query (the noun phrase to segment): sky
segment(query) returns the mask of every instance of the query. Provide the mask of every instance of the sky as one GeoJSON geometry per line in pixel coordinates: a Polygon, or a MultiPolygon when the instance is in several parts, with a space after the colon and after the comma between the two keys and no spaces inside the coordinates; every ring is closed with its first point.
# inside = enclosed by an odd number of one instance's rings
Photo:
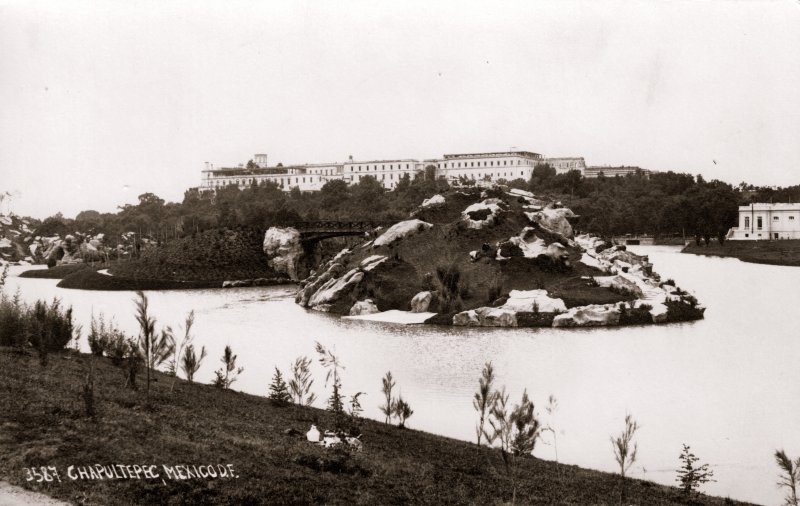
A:
{"type": "Polygon", "coordinates": [[[0,191],[12,192],[3,210],[41,218],[60,212],[71,218],[86,208],[108,213],[150,191],[169,201],[180,201],[186,188],[199,185],[205,161],[224,167],[246,162],[255,153],[268,153],[270,164],[398,158],[433,158],[449,153],[519,149],[555,156],[583,156],[589,165],[628,165],[703,174],[704,178],[761,185],[800,185],[800,3],[796,1],[692,1],[320,2],[191,1],[65,2],[0,0],[0,191]]]}

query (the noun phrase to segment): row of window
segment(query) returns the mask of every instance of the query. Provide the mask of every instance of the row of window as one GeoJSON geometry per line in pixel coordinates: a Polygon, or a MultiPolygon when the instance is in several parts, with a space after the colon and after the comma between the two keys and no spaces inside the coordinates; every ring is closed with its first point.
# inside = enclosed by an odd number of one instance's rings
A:
{"type": "MultiPolygon", "coordinates": [[[[763,227],[763,220],[761,216],[756,216],[756,229],[761,230],[763,227]]],[[[744,228],[746,229],[750,228],[750,217],[745,215],[744,220],[744,228]]],[[[773,222],[781,221],[779,216],[773,216],[773,222]]],[[[795,216],[791,215],[787,218],[791,221],[795,221],[795,216]]]]}
{"type": "MultiPolygon", "coordinates": [[[[365,171],[370,171],[370,165],[363,166],[359,165],[357,166],[349,166],[350,172],[354,172],[356,167],[360,173],[363,167],[365,171]]],[[[402,164],[397,164],[396,169],[395,168],[395,164],[389,164],[388,170],[398,170],[403,170],[402,164]]],[[[386,164],[380,164],[380,170],[387,170],[386,164]]],[[[372,170],[376,171],[379,170],[377,164],[372,166],[372,170]]],[[[410,169],[410,163],[405,163],[405,169],[408,170],[410,169]]]]}
{"type": "MultiPolygon", "coordinates": [[[[461,168],[476,167],[475,163],[477,163],[477,167],[490,167],[495,166],[495,161],[484,161],[482,166],[480,161],[476,162],[450,162],[450,167],[448,167],[448,162],[441,163],[437,163],[437,168],[461,168]]],[[[509,165],[508,160],[503,160],[502,166],[514,165],[513,160],[509,165]]],[[[517,160],[517,165],[523,165],[522,160],[517,160]]],[[[524,165],[531,165],[530,161],[526,160],[524,165]]],[[[501,166],[500,161],[497,161],[497,166],[501,166]]]]}

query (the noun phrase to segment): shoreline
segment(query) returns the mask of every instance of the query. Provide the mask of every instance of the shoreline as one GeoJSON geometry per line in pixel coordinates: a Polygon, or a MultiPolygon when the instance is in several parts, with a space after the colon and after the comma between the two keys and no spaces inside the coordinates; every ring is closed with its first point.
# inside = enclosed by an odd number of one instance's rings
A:
{"type": "Polygon", "coordinates": [[[727,241],[722,245],[715,243],[705,246],[698,246],[693,243],[686,245],[680,252],[684,253],[706,256],[713,256],[729,258],[736,258],[744,262],[771,265],[794,267],[800,267],[800,240],[776,240],[774,241],[727,241]]]}

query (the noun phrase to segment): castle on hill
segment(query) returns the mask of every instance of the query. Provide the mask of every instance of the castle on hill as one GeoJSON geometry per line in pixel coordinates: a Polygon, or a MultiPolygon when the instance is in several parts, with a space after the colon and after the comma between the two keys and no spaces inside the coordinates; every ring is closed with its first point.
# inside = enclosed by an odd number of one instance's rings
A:
{"type": "MultiPolygon", "coordinates": [[[[235,167],[215,167],[207,162],[202,172],[200,191],[210,191],[232,185],[242,188],[268,181],[289,192],[295,186],[301,191],[319,191],[327,181],[339,179],[355,185],[364,177],[371,176],[389,190],[394,189],[404,176],[414,177],[428,168],[435,171],[435,177],[455,181],[466,179],[477,181],[510,181],[517,179],[530,180],[535,166],[543,164],[551,165],[559,175],[576,169],[586,177],[596,177],[596,172],[588,170],[583,157],[564,157],[548,158],[538,153],[527,151],[506,151],[502,152],[447,154],[438,159],[397,159],[356,161],[351,155],[346,162],[290,165],[268,165],[268,154],[256,154],[248,164],[235,167]]],[[[626,175],[625,171],[616,170],[612,175],[626,175]]]]}

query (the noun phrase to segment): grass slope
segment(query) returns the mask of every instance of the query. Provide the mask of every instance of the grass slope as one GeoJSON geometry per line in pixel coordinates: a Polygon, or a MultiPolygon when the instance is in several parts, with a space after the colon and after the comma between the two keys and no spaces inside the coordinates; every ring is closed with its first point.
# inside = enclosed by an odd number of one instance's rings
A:
{"type": "Polygon", "coordinates": [[[722,245],[715,243],[708,246],[698,246],[694,244],[687,245],[681,252],[702,255],[734,257],[746,262],[790,266],[800,266],[800,240],[778,240],[776,241],[727,241],[722,245]]]}
{"type": "MultiPolygon", "coordinates": [[[[326,411],[296,406],[276,407],[264,398],[178,380],[170,393],[171,378],[158,373],[153,384],[154,410],[144,408],[143,394],[123,388],[123,372],[108,361],[70,352],[52,355],[49,368],[41,369],[35,356],[16,356],[8,349],[0,350],[0,479],[81,504],[498,504],[511,500],[511,487],[497,451],[418,431],[399,428],[368,420],[362,423],[364,451],[343,463],[326,451],[284,431],[290,427],[304,433],[315,420],[322,429],[333,425],[326,411]],[[70,480],[64,477],[67,467],[92,464],[189,464],[232,464],[238,479],[140,480],[70,480]],[[81,390],[91,360],[95,369],[95,401],[98,413],[95,421],[84,417],[81,390]],[[56,466],[62,476],[62,483],[40,484],[26,483],[23,468],[31,466],[56,466]]],[[[618,504],[619,478],[615,475],[562,465],[531,458],[523,460],[517,491],[518,504],[618,504]]],[[[628,503],[659,505],[684,504],[678,489],[638,480],[628,480],[628,503]]],[[[698,504],[734,504],[729,500],[700,496],[698,504]]]]}

